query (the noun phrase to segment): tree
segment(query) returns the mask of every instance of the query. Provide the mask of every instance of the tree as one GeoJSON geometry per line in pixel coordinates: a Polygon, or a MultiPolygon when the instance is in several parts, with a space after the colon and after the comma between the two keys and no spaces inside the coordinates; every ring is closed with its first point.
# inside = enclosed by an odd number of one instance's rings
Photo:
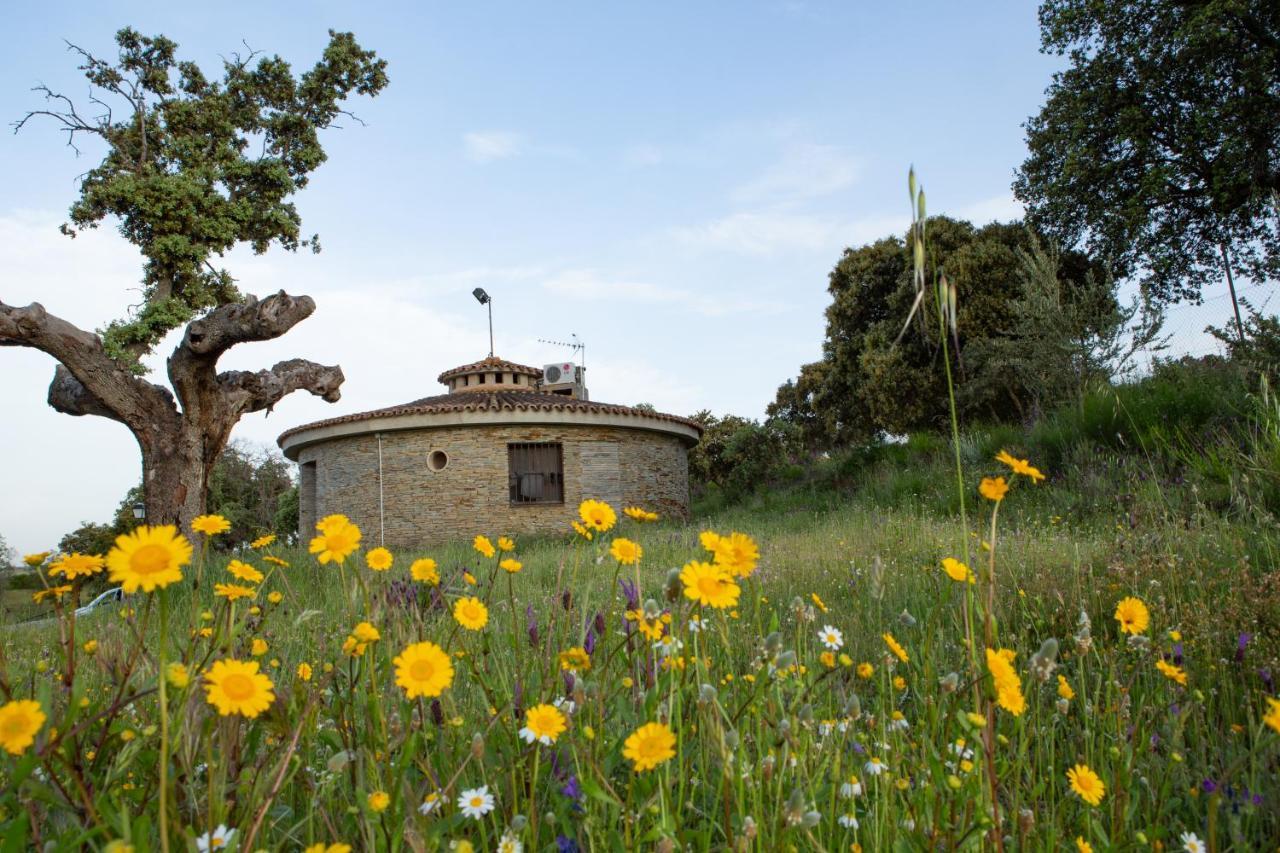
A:
{"type": "Polygon", "coordinates": [[[0,570],[9,568],[16,564],[17,558],[16,551],[12,548],[4,537],[0,534],[0,570]]]}
{"type": "Polygon", "coordinates": [[[290,198],[326,158],[317,133],[348,113],[340,106],[350,94],[376,95],[386,86],[385,62],[359,46],[350,33],[332,33],[320,62],[297,78],[283,59],[251,52],[224,60],[222,81],[208,79],[194,63],[176,60],[176,43],[124,29],[117,33],[118,61],[110,64],[77,47],[96,116],[86,115],[71,98],[40,86],[49,108],[30,112],[15,124],[18,130],[37,117],[54,121],[73,148],[86,138],[106,145],[104,160],[84,176],[63,232],[69,236],[114,217],[123,236],[138,247],[145,258],[142,305],[97,333],[83,330],[33,304],[21,308],[0,302],[0,345],[40,348],[58,362],[47,398],[50,406],[65,414],[102,416],[125,424],[140,445],[148,520],[185,526],[204,509],[209,476],[237,421],[245,414],[271,409],[284,395],[303,389],[332,403],[339,399],[342,369],[295,358],[256,372],[216,370],[219,357],[236,344],[277,338],[315,311],[313,299],[280,292],[262,299],[240,292],[228,271],[215,267],[212,260],[244,242],[259,254],[275,244],[289,250],[319,247],[318,237],[300,238],[300,218],[290,198]],[[168,332],[186,325],[184,335],[166,362],[170,388],[146,380],[141,360],[168,332]]]}
{"type": "Polygon", "coordinates": [[[1225,276],[1233,296],[1236,271],[1259,281],[1275,278],[1280,266],[1280,6],[1270,0],[1047,0],[1040,8],[1042,51],[1068,57],[1069,68],[1054,75],[1043,109],[1025,124],[1029,154],[1016,175],[1014,193],[1027,207],[1030,221],[1065,247],[1085,246],[1092,255],[1108,258],[1121,276],[1140,272],[1143,285],[1159,300],[1198,300],[1202,287],[1225,276]]]}

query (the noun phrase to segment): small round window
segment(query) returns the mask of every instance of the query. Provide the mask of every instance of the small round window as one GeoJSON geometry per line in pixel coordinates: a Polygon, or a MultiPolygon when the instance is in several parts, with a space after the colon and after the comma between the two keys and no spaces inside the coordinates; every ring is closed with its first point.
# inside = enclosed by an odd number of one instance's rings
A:
{"type": "Polygon", "coordinates": [[[445,469],[449,462],[449,457],[443,450],[433,450],[428,457],[428,467],[433,471],[441,471],[445,469]]]}

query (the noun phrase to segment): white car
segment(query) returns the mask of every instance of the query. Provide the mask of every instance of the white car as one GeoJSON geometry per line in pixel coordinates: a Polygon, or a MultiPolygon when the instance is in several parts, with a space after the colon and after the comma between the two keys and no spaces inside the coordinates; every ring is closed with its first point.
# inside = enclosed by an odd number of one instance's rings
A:
{"type": "Polygon", "coordinates": [[[75,610],[75,614],[77,617],[86,615],[92,612],[98,607],[109,602],[118,602],[122,600],[123,592],[121,587],[115,587],[104,592],[87,604],[75,610]]]}

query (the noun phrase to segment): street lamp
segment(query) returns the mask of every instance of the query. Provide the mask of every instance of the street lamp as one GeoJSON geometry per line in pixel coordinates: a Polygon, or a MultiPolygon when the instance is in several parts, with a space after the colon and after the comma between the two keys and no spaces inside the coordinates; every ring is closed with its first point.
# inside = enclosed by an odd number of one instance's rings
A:
{"type": "Polygon", "coordinates": [[[492,316],[492,299],[483,288],[478,287],[473,290],[473,295],[480,304],[488,306],[490,348],[489,357],[494,355],[493,335],[492,316]]]}
{"type": "Polygon", "coordinates": [[[146,513],[145,504],[142,502],[137,502],[132,507],[133,516],[135,520],[140,522],[145,519],[146,513]]]}

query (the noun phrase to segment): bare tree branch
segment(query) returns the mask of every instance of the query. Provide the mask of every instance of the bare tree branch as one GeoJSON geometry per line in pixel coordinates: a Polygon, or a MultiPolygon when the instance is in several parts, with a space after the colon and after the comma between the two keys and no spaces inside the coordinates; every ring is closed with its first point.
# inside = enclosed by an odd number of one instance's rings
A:
{"type": "Polygon", "coordinates": [[[181,343],[174,353],[174,359],[185,349],[198,356],[215,359],[234,345],[245,342],[270,340],[279,337],[314,312],[316,303],[308,296],[293,297],[281,291],[260,301],[249,295],[244,302],[221,305],[189,324],[181,343]]]}
{"type": "Polygon", "coordinates": [[[295,391],[304,390],[331,403],[340,399],[340,387],[345,378],[340,366],[325,366],[303,359],[293,359],[275,364],[271,369],[256,372],[232,371],[219,374],[217,381],[236,417],[247,413],[265,410],[269,412],[280,399],[295,391]]]}

